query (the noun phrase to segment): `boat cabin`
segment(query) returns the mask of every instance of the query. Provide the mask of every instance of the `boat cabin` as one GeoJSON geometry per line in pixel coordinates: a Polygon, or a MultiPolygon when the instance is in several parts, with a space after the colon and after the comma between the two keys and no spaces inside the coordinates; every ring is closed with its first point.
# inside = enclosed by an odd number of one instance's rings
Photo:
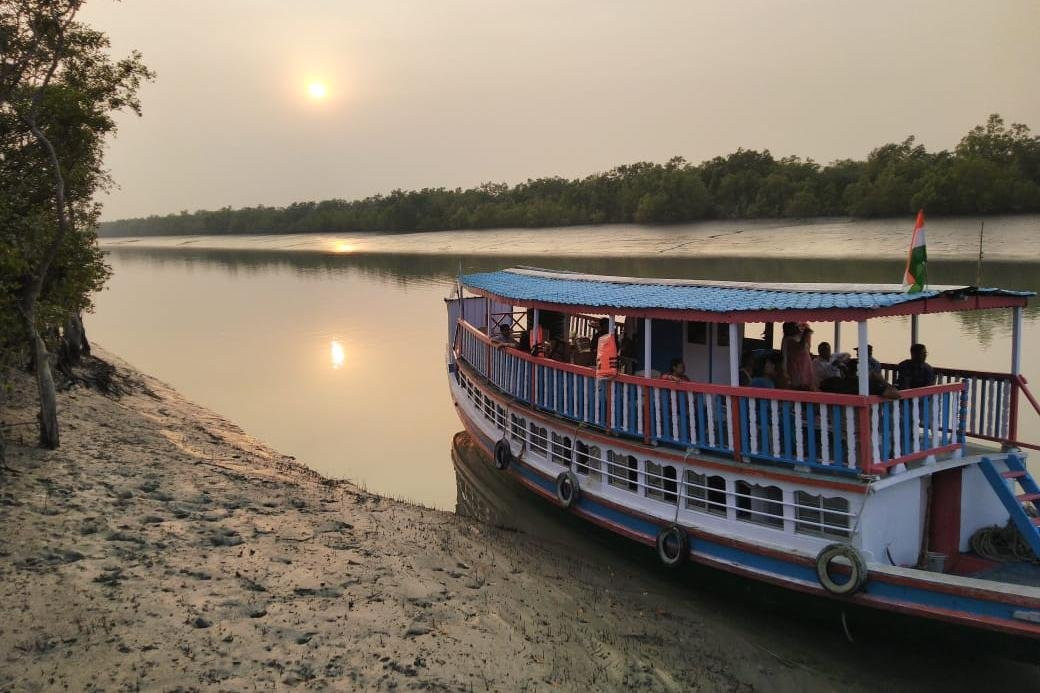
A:
{"type": "Polygon", "coordinates": [[[906,471],[907,465],[963,455],[968,437],[1012,447],[1036,447],[1018,440],[1018,402],[1027,389],[1020,373],[1022,312],[1031,292],[946,285],[911,294],[898,285],[780,284],[613,277],[525,268],[462,276],[457,300],[449,304],[449,328],[462,360],[508,396],[559,417],[648,444],[731,457],[738,461],[785,465],[808,471],[871,477],[906,471]],[[870,320],[891,316],[910,316],[908,345],[917,343],[920,314],[1006,308],[1013,330],[1008,372],[986,372],[957,367],[933,367],[933,383],[912,387],[897,381],[897,365],[853,356],[870,353],[870,320]],[[808,326],[816,342],[830,341],[834,370],[830,378],[796,382],[783,337],[799,340],[808,326]],[[597,340],[604,334],[614,335],[618,353],[612,372],[596,371],[597,340]]]}

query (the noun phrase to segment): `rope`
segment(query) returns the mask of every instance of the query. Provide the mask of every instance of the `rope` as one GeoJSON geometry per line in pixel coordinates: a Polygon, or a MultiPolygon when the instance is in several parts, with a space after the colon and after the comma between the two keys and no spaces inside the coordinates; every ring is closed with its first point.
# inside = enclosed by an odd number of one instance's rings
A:
{"type": "Polygon", "coordinates": [[[1030,562],[1040,564],[1040,560],[1032,550],[1017,528],[1010,520],[1004,527],[996,526],[987,527],[977,530],[970,539],[971,548],[978,555],[984,558],[1000,562],[1030,562]]]}

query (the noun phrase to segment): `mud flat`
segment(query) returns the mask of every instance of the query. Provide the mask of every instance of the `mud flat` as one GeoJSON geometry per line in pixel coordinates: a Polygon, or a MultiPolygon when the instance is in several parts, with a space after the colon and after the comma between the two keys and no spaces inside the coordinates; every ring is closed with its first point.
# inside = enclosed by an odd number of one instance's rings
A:
{"type": "MultiPolygon", "coordinates": [[[[420,688],[463,690],[537,689],[778,690],[974,689],[1040,685],[1037,667],[1001,661],[967,660],[928,646],[909,652],[874,642],[847,643],[840,630],[759,613],[760,606],[728,607],[712,594],[596,544],[581,552],[571,544],[373,495],[346,482],[325,479],[111,355],[99,354],[116,368],[115,383],[124,393],[107,396],[81,385],[60,394],[63,446],[55,452],[33,449],[33,398],[30,379],[18,377],[0,415],[7,424],[8,469],[0,473],[0,688],[19,690],[73,689],[226,690],[296,686],[315,689],[420,688]]],[[[457,454],[473,455],[464,436],[456,439],[457,454]]]]}

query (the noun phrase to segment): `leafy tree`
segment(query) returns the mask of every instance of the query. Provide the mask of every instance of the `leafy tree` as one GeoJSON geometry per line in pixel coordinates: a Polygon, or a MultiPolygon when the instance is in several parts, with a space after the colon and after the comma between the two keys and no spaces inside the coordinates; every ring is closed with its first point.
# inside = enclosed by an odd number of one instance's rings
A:
{"type": "MultiPolygon", "coordinates": [[[[0,286],[0,315],[16,315],[35,370],[40,402],[40,445],[54,449],[59,443],[56,397],[48,341],[71,318],[90,306],[90,294],[100,288],[109,273],[96,243],[96,228],[99,209],[93,195],[110,183],[102,164],[105,137],[116,130],[113,113],[124,108],[139,112],[137,92],[142,80],[152,77],[137,53],[115,62],[107,54],[109,43],[105,35],[74,20],[83,0],[7,0],[0,4],[0,219],[0,262],[5,280],[0,286]]],[[[0,346],[18,344],[12,319],[0,320],[0,346]]]]}
{"type": "Polygon", "coordinates": [[[619,223],[672,223],[714,218],[802,217],[847,215],[863,217],[905,215],[923,206],[932,214],[966,214],[1040,211],[1040,140],[1023,124],[1007,125],[995,114],[984,124],[970,130],[955,150],[930,153],[912,137],[874,149],[864,161],[838,160],[826,166],[794,156],[777,159],[769,151],[741,150],[694,165],[677,155],[664,163],[636,162],[574,180],[555,177],[531,179],[513,186],[491,181],[469,190],[434,188],[406,192],[399,190],[354,201],[335,200],[297,203],[284,208],[225,209],[118,221],[102,226],[109,235],[150,235],[204,233],[410,231],[619,223]]]}

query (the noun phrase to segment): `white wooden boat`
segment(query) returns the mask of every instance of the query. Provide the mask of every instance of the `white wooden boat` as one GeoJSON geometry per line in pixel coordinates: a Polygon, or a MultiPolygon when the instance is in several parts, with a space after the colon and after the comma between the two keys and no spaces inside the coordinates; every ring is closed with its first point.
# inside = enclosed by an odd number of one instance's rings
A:
{"type": "MultiPolygon", "coordinates": [[[[1040,449],[1018,439],[1018,409],[1025,402],[1040,410],[1020,372],[1023,309],[1032,293],[970,287],[936,287],[914,295],[890,285],[771,284],[608,277],[524,268],[463,276],[454,295],[448,299],[450,389],[463,425],[492,463],[550,502],[625,537],[655,547],[660,561],[673,566],[688,560],[794,590],[884,610],[1028,637],[1040,637],[1040,568],[1035,563],[999,564],[972,551],[972,537],[991,527],[1014,527],[1036,554],[1040,556],[1040,491],[1025,466],[1025,449],[1040,449]],[[869,361],[859,360],[853,394],[740,386],[740,365],[749,350],[771,348],[773,322],[833,323],[834,351],[841,351],[842,324],[854,322],[857,348],[867,354],[871,320],[889,316],[910,316],[912,344],[919,314],[1006,308],[1013,329],[1009,373],[935,367],[936,385],[899,391],[897,400],[870,394],[869,361]],[[603,318],[627,347],[631,373],[597,374],[584,347],[603,318]],[[512,337],[539,327],[577,348],[568,361],[538,356],[496,338],[504,327],[512,337]],[[673,382],[658,376],[676,354],[687,363],[690,382],[673,382]],[[753,337],[765,325],[765,339],[753,337]]],[[[882,365],[884,377],[892,379],[895,366],[882,365]]]]}

